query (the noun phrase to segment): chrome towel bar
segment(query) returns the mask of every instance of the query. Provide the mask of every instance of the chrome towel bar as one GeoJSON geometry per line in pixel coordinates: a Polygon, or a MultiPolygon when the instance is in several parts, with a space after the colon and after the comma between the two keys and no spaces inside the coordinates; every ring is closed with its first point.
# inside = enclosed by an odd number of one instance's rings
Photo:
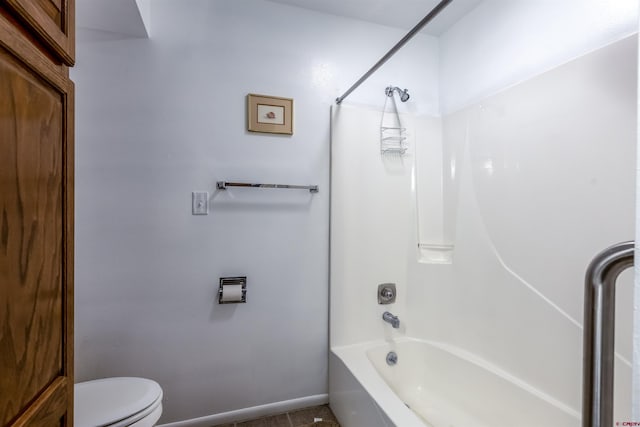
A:
{"type": "Polygon", "coordinates": [[[591,262],[587,270],[585,280],[584,323],[582,427],[611,427],[613,423],[614,347],[615,323],[615,284],[619,274],[634,263],[634,241],[629,241],[614,245],[600,252],[591,262]]]}
{"type": "Polygon", "coordinates": [[[276,184],[247,183],[233,182],[221,181],[217,181],[217,189],[222,190],[226,190],[227,187],[238,187],[261,188],[266,188],[289,189],[301,189],[308,190],[312,193],[316,193],[320,191],[317,185],[298,185],[276,184]]]}

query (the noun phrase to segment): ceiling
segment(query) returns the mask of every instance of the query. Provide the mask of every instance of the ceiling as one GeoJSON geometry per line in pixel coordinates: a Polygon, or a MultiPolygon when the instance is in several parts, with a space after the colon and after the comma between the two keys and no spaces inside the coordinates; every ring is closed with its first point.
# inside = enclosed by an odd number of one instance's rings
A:
{"type": "MultiPolygon", "coordinates": [[[[407,30],[413,28],[440,0],[266,0],[271,2],[298,7],[323,13],[350,18],[407,30]]],[[[148,9],[153,0],[77,0],[76,5],[77,26],[136,37],[148,37],[148,9]]],[[[482,0],[456,0],[451,3],[431,22],[421,31],[435,36],[439,36],[480,3],[482,0]]]]}
{"type": "MultiPolygon", "coordinates": [[[[383,25],[405,29],[411,29],[438,4],[439,0],[308,0],[266,0],[272,2],[294,6],[319,12],[361,20],[383,25]]],[[[431,22],[422,31],[433,36],[439,36],[480,3],[482,0],[456,0],[451,3],[431,22]]]]}
{"type": "Polygon", "coordinates": [[[148,16],[144,13],[147,11],[149,0],[76,0],[76,26],[82,29],[89,29],[103,31],[111,33],[144,38],[148,36],[147,22],[148,16]]]}

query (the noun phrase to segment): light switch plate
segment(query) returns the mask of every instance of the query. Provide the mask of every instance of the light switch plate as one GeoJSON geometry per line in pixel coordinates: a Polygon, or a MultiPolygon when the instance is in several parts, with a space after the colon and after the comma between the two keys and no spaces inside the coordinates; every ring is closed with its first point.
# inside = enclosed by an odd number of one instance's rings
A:
{"type": "Polygon", "coordinates": [[[192,215],[208,215],[208,207],[209,193],[202,191],[193,191],[192,194],[192,215]]]}

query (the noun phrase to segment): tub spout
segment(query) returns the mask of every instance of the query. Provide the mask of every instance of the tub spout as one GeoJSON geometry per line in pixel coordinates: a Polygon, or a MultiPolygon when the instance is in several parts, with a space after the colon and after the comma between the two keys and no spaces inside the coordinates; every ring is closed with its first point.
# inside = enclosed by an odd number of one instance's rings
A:
{"type": "Polygon", "coordinates": [[[384,321],[391,324],[393,328],[397,329],[400,325],[400,321],[398,317],[387,311],[383,313],[382,318],[384,321]]]}

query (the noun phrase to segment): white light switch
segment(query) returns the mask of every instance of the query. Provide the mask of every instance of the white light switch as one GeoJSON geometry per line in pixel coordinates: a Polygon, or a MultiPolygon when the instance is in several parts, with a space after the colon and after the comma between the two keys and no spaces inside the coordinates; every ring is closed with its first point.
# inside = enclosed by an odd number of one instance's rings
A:
{"type": "Polygon", "coordinates": [[[197,192],[192,192],[192,215],[208,215],[208,205],[209,193],[200,191],[201,192],[195,191],[197,192]]]}

